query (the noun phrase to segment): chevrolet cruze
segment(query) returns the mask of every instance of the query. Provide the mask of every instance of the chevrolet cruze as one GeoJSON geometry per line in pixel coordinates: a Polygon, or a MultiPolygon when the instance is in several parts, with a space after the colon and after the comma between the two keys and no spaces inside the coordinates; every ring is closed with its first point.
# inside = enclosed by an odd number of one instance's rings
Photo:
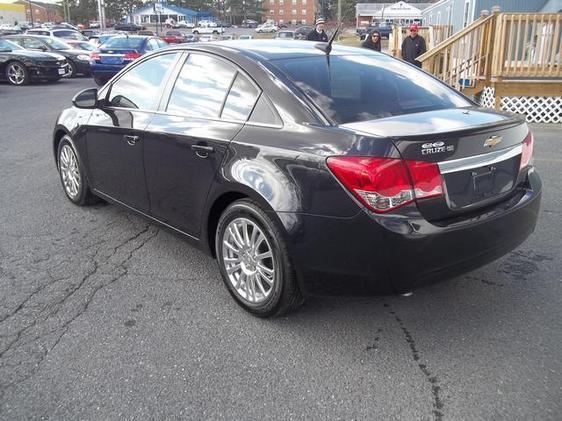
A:
{"type": "Polygon", "coordinates": [[[54,130],[53,151],[65,194],[76,205],[86,205],[99,198],[129,209],[170,230],[216,257],[225,286],[241,307],[263,317],[284,313],[314,294],[407,292],[424,284],[456,276],[497,259],[522,243],[534,229],[540,205],[541,181],[532,164],[533,135],[521,117],[478,107],[475,103],[419,69],[387,55],[368,50],[337,46],[327,55],[325,45],[310,42],[265,40],[182,46],[164,49],[138,59],[98,90],[92,88],[79,93],[59,117],[54,130]]]}

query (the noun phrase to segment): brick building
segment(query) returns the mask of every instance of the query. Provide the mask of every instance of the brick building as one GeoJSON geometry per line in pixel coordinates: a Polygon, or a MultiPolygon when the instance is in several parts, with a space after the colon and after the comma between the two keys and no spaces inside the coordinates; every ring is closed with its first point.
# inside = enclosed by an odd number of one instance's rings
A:
{"type": "Polygon", "coordinates": [[[263,15],[263,20],[271,19],[278,23],[282,23],[295,25],[300,24],[312,25],[315,19],[315,15],[317,8],[316,0],[263,0],[262,5],[264,11],[263,15]]]}
{"type": "Polygon", "coordinates": [[[30,2],[21,0],[14,3],[19,4],[25,6],[26,16],[26,20],[30,22],[32,16],[34,22],[60,22],[63,20],[59,12],[59,7],[54,4],[45,3],[34,1],[31,2],[32,6],[30,6],[30,2]],[[32,12],[31,7],[33,7],[32,12]]]}

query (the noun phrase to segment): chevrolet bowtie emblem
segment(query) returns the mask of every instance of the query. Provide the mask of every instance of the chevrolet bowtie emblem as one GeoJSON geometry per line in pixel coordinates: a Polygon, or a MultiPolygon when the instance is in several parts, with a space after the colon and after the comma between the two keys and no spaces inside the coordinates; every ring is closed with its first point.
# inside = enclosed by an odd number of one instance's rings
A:
{"type": "Polygon", "coordinates": [[[502,137],[500,136],[493,136],[487,139],[486,139],[483,146],[486,147],[490,147],[490,148],[497,145],[498,144],[502,141],[502,137]]]}

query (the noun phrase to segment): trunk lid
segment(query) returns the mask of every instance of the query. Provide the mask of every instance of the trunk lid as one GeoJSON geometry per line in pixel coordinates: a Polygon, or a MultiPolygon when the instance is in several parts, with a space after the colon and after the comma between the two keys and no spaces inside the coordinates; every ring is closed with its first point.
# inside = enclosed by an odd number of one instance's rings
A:
{"type": "Polygon", "coordinates": [[[436,220],[450,217],[495,203],[511,193],[518,183],[522,144],[529,131],[527,126],[521,117],[473,107],[431,111],[348,124],[340,126],[365,134],[390,138],[404,159],[437,163],[444,181],[444,196],[435,199],[419,200],[418,207],[423,215],[429,220],[436,220]]]}

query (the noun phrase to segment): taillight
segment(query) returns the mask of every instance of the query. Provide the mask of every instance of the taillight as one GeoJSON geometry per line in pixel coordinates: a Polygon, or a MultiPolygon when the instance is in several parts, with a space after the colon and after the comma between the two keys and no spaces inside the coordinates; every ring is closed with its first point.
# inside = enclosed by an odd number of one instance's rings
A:
{"type": "Polygon", "coordinates": [[[442,179],[437,164],[418,161],[405,161],[400,159],[388,158],[358,157],[329,157],[326,164],[336,177],[357,199],[371,210],[378,213],[385,213],[412,202],[415,198],[419,199],[443,195],[442,179]]]}
{"type": "Polygon", "coordinates": [[[124,54],[124,60],[134,60],[140,57],[141,55],[140,53],[136,52],[129,52],[124,54]]]}
{"type": "Polygon", "coordinates": [[[407,161],[406,161],[413,184],[415,196],[418,199],[436,197],[443,195],[443,181],[437,164],[423,161],[407,161]]]}
{"type": "Polygon", "coordinates": [[[99,53],[95,52],[91,52],[93,53],[90,53],[90,60],[93,61],[98,61],[100,60],[100,56],[99,53]]]}
{"type": "Polygon", "coordinates": [[[522,147],[522,151],[520,165],[520,171],[531,164],[532,160],[534,141],[534,136],[530,130],[523,142],[522,147]]]}

